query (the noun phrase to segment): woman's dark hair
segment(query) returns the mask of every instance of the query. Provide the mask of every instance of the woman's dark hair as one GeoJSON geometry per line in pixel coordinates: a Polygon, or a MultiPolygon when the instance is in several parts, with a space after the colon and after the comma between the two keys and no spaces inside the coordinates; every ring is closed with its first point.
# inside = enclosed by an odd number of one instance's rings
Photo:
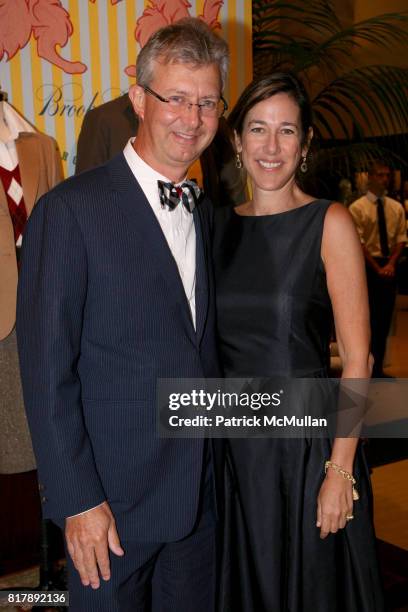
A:
{"type": "Polygon", "coordinates": [[[231,112],[228,118],[228,122],[233,129],[241,136],[246,115],[258,103],[280,93],[285,93],[290,96],[299,107],[302,135],[302,146],[306,143],[307,136],[309,127],[312,125],[312,112],[310,100],[302,82],[293,73],[287,72],[277,72],[263,78],[254,80],[245,88],[231,112]]]}

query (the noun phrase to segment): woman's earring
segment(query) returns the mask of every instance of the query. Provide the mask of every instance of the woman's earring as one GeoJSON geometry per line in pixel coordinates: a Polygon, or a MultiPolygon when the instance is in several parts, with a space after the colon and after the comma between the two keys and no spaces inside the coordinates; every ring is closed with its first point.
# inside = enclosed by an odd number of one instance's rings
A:
{"type": "Polygon", "coordinates": [[[235,164],[237,169],[242,169],[243,165],[240,155],[239,151],[236,155],[236,159],[235,164]]]}
{"type": "Polygon", "coordinates": [[[300,166],[300,169],[302,173],[306,173],[308,170],[308,166],[306,161],[307,157],[305,154],[302,158],[302,162],[300,166]]]}

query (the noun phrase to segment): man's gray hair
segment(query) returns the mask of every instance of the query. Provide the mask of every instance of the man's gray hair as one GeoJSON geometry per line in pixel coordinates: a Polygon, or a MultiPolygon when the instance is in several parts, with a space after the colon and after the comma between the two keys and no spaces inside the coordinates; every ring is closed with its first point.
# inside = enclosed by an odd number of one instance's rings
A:
{"type": "Polygon", "coordinates": [[[142,87],[149,86],[153,78],[154,68],[153,61],[159,61],[166,63],[176,63],[191,64],[198,67],[215,64],[219,67],[221,76],[222,89],[225,85],[229,64],[229,52],[227,43],[220,37],[213,32],[205,22],[197,18],[185,18],[173,24],[163,27],[153,34],[137,56],[136,71],[137,84],[142,87]]]}

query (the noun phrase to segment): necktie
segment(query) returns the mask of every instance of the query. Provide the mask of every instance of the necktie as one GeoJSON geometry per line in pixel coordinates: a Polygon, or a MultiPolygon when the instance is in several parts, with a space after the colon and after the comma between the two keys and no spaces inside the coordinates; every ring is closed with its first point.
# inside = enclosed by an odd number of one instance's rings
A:
{"type": "Polygon", "coordinates": [[[158,186],[161,206],[163,207],[167,206],[170,210],[174,210],[178,205],[180,201],[191,214],[198,203],[202,192],[201,190],[194,181],[186,181],[177,186],[170,182],[169,183],[158,180],[158,186]]]}
{"type": "Polygon", "coordinates": [[[379,234],[381,250],[383,256],[388,257],[390,253],[388,244],[388,240],[386,222],[383,202],[381,198],[377,198],[377,214],[379,234]]]}

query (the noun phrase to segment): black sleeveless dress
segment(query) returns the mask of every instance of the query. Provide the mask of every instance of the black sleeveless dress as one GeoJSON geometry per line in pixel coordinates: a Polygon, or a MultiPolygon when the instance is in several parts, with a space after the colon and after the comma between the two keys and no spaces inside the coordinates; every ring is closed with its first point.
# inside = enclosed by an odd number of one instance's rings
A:
{"type": "MultiPolygon", "coordinates": [[[[224,547],[221,579],[220,612],[379,612],[384,609],[381,585],[377,564],[372,516],[372,502],[369,475],[361,447],[357,451],[354,470],[361,499],[354,503],[354,518],[344,529],[321,540],[316,525],[316,501],[324,476],[324,462],[331,454],[330,439],[229,439],[224,547]]],[[[324,220],[330,201],[317,200],[296,209],[266,216],[240,216],[231,208],[218,209],[215,213],[213,242],[220,351],[225,377],[327,377],[332,316],[324,268],[320,253],[324,220]]]]}

